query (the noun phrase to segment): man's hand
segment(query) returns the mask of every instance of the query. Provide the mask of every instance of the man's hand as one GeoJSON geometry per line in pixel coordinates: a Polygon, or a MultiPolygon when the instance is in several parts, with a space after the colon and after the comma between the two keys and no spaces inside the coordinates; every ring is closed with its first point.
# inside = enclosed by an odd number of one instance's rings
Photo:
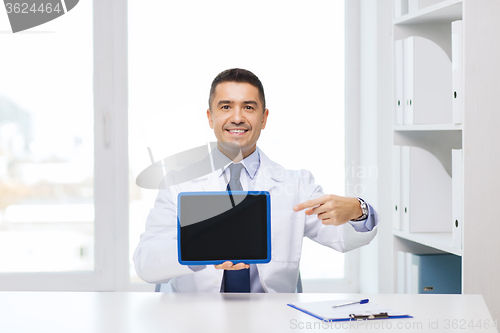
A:
{"type": "Polygon", "coordinates": [[[363,214],[359,202],[357,198],[337,196],[338,195],[324,195],[324,196],[301,203],[294,207],[294,211],[298,212],[309,207],[304,213],[307,215],[317,214],[322,223],[326,225],[341,225],[358,218],[363,214]]]}
{"type": "Polygon", "coordinates": [[[217,269],[232,270],[236,270],[247,269],[251,266],[250,265],[242,263],[240,263],[233,265],[234,264],[230,261],[227,261],[223,263],[218,265],[214,265],[215,268],[217,269]]]}

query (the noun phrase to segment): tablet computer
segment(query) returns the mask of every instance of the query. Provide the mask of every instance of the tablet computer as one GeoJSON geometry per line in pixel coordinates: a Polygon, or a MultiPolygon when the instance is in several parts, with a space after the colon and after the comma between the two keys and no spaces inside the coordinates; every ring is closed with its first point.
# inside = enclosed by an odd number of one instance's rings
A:
{"type": "Polygon", "coordinates": [[[231,261],[236,264],[242,262],[247,264],[254,263],[268,263],[271,259],[271,239],[270,194],[266,191],[223,191],[219,192],[181,192],[178,196],[178,262],[185,265],[195,265],[220,264],[226,261],[231,261]]]}

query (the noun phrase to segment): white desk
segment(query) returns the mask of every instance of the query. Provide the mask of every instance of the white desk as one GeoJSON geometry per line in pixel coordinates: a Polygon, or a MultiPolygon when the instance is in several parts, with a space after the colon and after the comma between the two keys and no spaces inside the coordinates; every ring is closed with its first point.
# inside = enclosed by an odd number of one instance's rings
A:
{"type": "Polygon", "coordinates": [[[495,328],[485,329],[485,323],[491,325],[493,321],[481,295],[396,295],[382,294],[378,295],[350,294],[190,294],[79,292],[0,292],[0,332],[5,333],[21,332],[38,333],[83,332],[87,333],[168,332],[293,332],[301,331],[348,332],[498,332],[495,328]],[[412,315],[412,319],[366,321],[352,326],[347,322],[326,324],[285,304],[296,302],[347,299],[368,298],[372,301],[412,315]],[[473,321],[474,326],[481,322],[482,328],[468,326],[473,321]]]}

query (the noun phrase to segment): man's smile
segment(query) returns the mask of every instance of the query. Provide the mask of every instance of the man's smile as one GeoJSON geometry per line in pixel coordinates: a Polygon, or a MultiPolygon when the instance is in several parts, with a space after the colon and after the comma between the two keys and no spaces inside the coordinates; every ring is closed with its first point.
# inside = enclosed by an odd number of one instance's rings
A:
{"type": "Polygon", "coordinates": [[[248,130],[249,129],[234,128],[232,129],[226,129],[226,131],[232,135],[241,135],[245,134],[248,130]]]}

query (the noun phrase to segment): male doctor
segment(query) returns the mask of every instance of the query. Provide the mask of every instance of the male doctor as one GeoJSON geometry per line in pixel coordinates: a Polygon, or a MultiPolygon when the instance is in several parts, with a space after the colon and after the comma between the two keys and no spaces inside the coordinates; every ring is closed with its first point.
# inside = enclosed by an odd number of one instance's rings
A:
{"type": "MultiPolygon", "coordinates": [[[[361,198],[344,197],[330,194],[324,195],[321,186],[315,184],[312,174],[305,170],[287,170],[271,160],[256,145],[261,131],[265,128],[269,113],[265,106],[264,90],[259,78],[249,71],[241,69],[229,69],[219,74],[212,83],[207,114],[208,122],[217,139],[217,148],[212,153],[214,157],[225,160],[224,167],[211,173],[186,182],[161,189],[146,222],[146,231],[142,235],[134,256],[135,268],[140,278],[151,283],[166,283],[170,280],[173,292],[295,292],[299,271],[303,237],[307,236],[314,241],[344,253],[369,243],[375,237],[378,218],[376,211],[361,198]],[[187,191],[224,191],[227,187],[227,180],[237,178],[243,190],[269,191],[271,198],[271,209],[272,261],[266,264],[249,264],[228,262],[213,266],[185,266],[178,263],[177,246],[177,194],[187,191]]],[[[324,265],[332,264],[325,261],[324,265]]]]}

